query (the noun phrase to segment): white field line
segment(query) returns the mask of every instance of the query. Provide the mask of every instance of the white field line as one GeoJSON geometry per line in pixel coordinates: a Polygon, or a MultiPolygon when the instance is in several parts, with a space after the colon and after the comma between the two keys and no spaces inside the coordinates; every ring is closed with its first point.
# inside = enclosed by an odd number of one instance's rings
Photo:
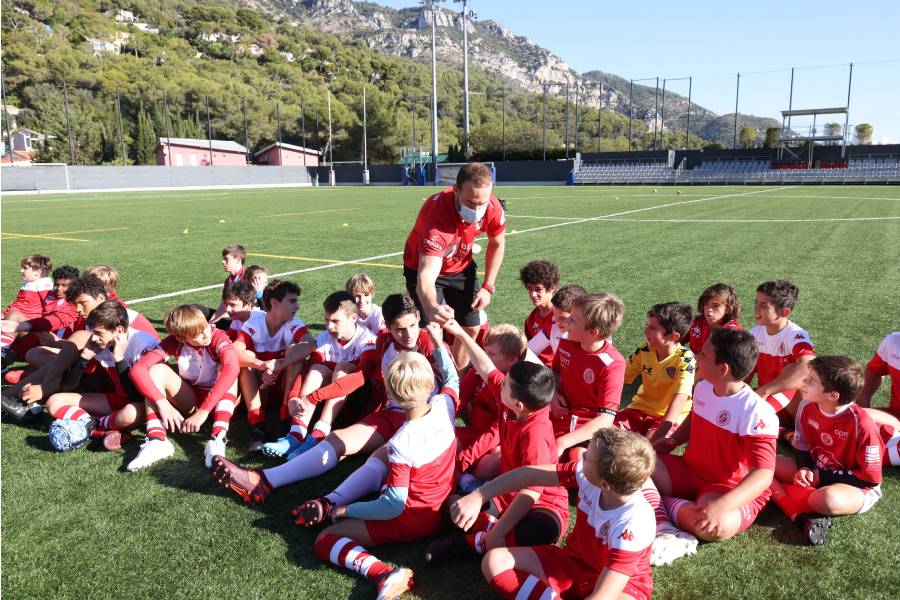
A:
{"type": "Polygon", "coordinates": [[[507,213],[506,216],[508,218],[519,218],[540,219],[544,219],[566,221],[582,218],[583,217],[567,217],[547,216],[527,215],[513,214],[507,213]]]}
{"type": "Polygon", "coordinates": [[[727,223],[807,223],[830,222],[857,222],[891,220],[900,220],[900,216],[889,216],[887,217],[864,217],[842,218],[798,219],[621,219],[615,218],[601,219],[605,221],[628,222],[669,223],[716,223],[720,224],[727,223]]]}
{"type": "MultiPolygon", "coordinates": [[[[554,224],[515,231],[510,231],[506,235],[518,235],[547,229],[593,221],[597,221],[619,216],[674,206],[688,204],[705,201],[758,194],[788,188],[771,188],[771,190],[763,190],[703,198],[695,200],[674,202],[665,204],[587,218],[582,218],[554,224]]],[[[328,269],[402,255],[403,251],[384,254],[327,264],[279,273],[270,275],[270,278],[282,277],[302,273],[328,269]]],[[[197,292],[221,288],[223,284],[220,283],[125,301],[129,305],[185,295],[197,292]]]]}
{"type": "MultiPolygon", "coordinates": [[[[821,196],[813,195],[805,195],[795,194],[791,195],[785,194],[773,194],[769,197],[776,198],[794,198],[820,200],[836,200],[840,199],[855,200],[879,200],[900,201],[900,197],[893,198],[891,197],[871,197],[849,196],[837,196],[825,195],[821,196]]],[[[635,194],[628,197],[656,197],[664,194],[635,194]]],[[[679,196],[686,197],[695,197],[702,196],[702,194],[687,194],[683,193],[679,196]]]]}

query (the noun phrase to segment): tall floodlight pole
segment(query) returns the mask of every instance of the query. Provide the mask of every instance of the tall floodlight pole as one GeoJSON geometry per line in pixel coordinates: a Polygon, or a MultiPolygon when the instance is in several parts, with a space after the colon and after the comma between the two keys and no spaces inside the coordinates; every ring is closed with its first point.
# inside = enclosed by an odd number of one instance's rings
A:
{"type": "Polygon", "coordinates": [[[436,62],[436,4],[435,0],[431,0],[431,4],[432,54],[432,96],[431,100],[432,116],[432,155],[433,181],[437,183],[438,143],[437,97],[437,86],[436,79],[437,75],[436,62]]]}
{"type": "Polygon", "coordinates": [[[603,83],[601,80],[600,85],[600,93],[598,109],[598,118],[597,147],[597,151],[600,152],[601,150],[602,126],[602,114],[603,92],[603,83]]]}
{"type": "Polygon", "coordinates": [[[685,148],[690,150],[690,144],[689,135],[690,127],[692,88],[692,76],[688,77],[689,85],[688,108],[686,126],[685,134],[686,138],[685,143],[685,148]]]}
{"type": "Polygon", "coordinates": [[[733,133],[733,149],[736,149],[737,137],[738,108],[739,99],[740,77],[740,73],[737,73],[736,93],[735,108],[734,118],[733,133]]]}
{"type": "Polygon", "coordinates": [[[362,108],[363,106],[363,121],[362,144],[362,155],[363,177],[363,181],[364,185],[368,185],[367,149],[367,121],[366,98],[366,88],[363,84],[362,108]]]}
{"type": "Polygon", "coordinates": [[[171,146],[169,126],[169,120],[168,107],[167,94],[168,93],[164,92],[164,111],[165,131],[167,143],[167,158],[168,166],[172,167],[171,150],[171,146]]]}
{"type": "Polygon", "coordinates": [[[501,124],[502,154],[503,161],[506,161],[506,150],[505,127],[505,119],[506,97],[506,92],[505,87],[502,92],[502,101],[501,124]]]}
{"type": "Polygon", "coordinates": [[[663,81],[662,94],[661,116],[660,123],[660,130],[659,134],[660,144],[660,148],[664,148],[664,137],[663,139],[665,120],[665,111],[666,89],[666,85],[667,81],[664,77],[663,81]]]}
{"type": "Polygon", "coordinates": [[[303,98],[300,98],[300,145],[303,146],[303,167],[306,168],[306,116],[303,110],[303,98]]]}
{"type": "Polygon", "coordinates": [[[13,153],[12,145],[13,147],[13,141],[11,137],[11,129],[6,94],[5,77],[4,79],[0,73],[0,90],[2,90],[2,94],[3,112],[6,130],[8,146],[7,149],[11,166],[14,162],[13,153]]]}
{"type": "Polygon", "coordinates": [[[67,83],[68,82],[64,81],[64,104],[67,129],[67,133],[70,156],[70,164],[75,165],[74,143],[72,138],[71,125],[68,102],[67,83]]]}
{"type": "Polygon", "coordinates": [[[210,157],[210,167],[214,166],[213,165],[213,153],[212,136],[211,123],[210,112],[209,97],[207,94],[205,98],[206,110],[207,130],[208,142],[210,157]]]}
{"type": "MultiPolygon", "coordinates": [[[[794,79],[794,66],[791,69],[791,75],[789,95],[789,113],[792,109],[792,102],[794,79]]],[[[787,118],[787,127],[790,131],[791,123],[791,115],[789,114],[787,118]]],[[[784,137],[786,132],[782,132],[782,137],[784,137]]]]}
{"type": "Polygon", "coordinates": [[[116,84],[116,109],[121,151],[122,154],[123,166],[127,164],[126,150],[125,146],[121,108],[121,100],[119,87],[116,84]]]}
{"type": "Polygon", "coordinates": [[[850,100],[852,85],[853,64],[852,61],[849,65],[848,89],[844,129],[841,156],[842,160],[845,156],[846,148],[846,142],[848,134],[849,120],[849,112],[850,100]]]}
{"type": "Polygon", "coordinates": [[[280,107],[280,103],[276,102],[276,122],[277,134],[278,150],[279,164],[283,163],[282,162],[282,146],[281,148],[282,140],[281,126],[280,107]]]}
{"type": "Polygon", "coordinates": [[[547,85],[545,82],[543,85],[543,160],[546,161],[547,157],[547,85]]]}
{"type": "Polygon", "coordinates": [[[658,131],[660,128],[658,124],[659,110],[659,78],[657,75],[656,79],[655,100],[654,125],[654,149],[659,149],[656,143],[658,131]]]}
{"type": "Polygon", "coordinates": [[[564,115],[564,135],[565,157],[568,161],[569,155],[569,82],[567,78],[566,85],[564,115]]]}
{"type": "Polygon", "coordinates": [[[414,164],[418,165],[419,151],[418,153],[416,130],[416,117],[415,96],[412,96],[412,148],[414,155],[414,164]]]}
{"type": "Polygon", "coordinates": [[[245,145],[246,151],[245,160],[248,165],[250,162],[250,154],[249,135],[247,113],[246,97],[244,97],[242,102],[243,110],[243,118],[245,141],[245,145]]]}
{"type": "Polygon", "coordinates": [[[468,0],[456,0],[462,2],[463,6],[461,14],[462,20],[463,42],[463,75],[464,97],[463,107],[464,117],[463,153],[467,161],[469,157],[470,125],[469,124],[469,97],[468,74],[468,56],[467,33],[467,23],[468,13],[467,8],[468,0]]]}
{"type": "Polygon", "coordinates": [[[630,80],[629,95],[629,151],[633,150],[632,149],[633,135],[633,86],[634,80],[630,80]]]}
{"type": "Polygon", "coordinates": [[[574,143],[573,152],[577,155],[578,151],[579,135],[579,118],[580,114],[579,109],[580,109],[579,102],[579,85],[576,79],[575,86],[575,112],[574,135],[574,143]]]}
{"type": "Polygon", "coordinates": [[[333,155],[332,124],[331,101],[331,92],[329,88],[328,93],[328,143],[327,143],[329,151],[329,164],[332,186],[333,184],[333,155]]]}

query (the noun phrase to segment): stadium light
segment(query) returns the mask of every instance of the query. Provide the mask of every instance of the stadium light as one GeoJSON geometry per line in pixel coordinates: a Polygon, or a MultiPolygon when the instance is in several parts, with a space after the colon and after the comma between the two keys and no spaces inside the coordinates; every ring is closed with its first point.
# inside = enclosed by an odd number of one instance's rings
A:
{"type": "Polygon", "coordinates": [[[437,181],[438,143],[437,97],[436,70],[436,4],[438,0],[420,0],[424,8],[429,6],[431,10],[432,50],[432,151],[432,161],[434,182],[437,181]]]}
{"type": "Polygon", "coordinates": [[[738,71],[737,76],[736,91],[735,110],[734,115],[733,138],[733,149],[736,149],[737,135],[738,109],[739,98],[740,80],[740,74],[738,71]]]}
{"type": "MultiPolygon", "coordinates": [[[[67,83],[64,79],[64,103],[67,132],[70,155],[70,162],[74,167],[75,163],[74,146],[72,136],[68,100],[67,83]]],[[[167,101],[166,103],[166,126],[167,144],[168,142],[168,122],[167,101]]],[[[10,137],[10,145],[12,141],[10,137]]],[[[168,148],[170,154],[170,147],[169,149],[168,148]]]]}
{"type": "MultiPolygon", "coordinates": [[[[470,13],[467,9],[468,0],[453,0],[456,2],[461,2],[463,6],[461,13],[462,20],[463,42],[463,75],[464,97],[463,109],[464,115],[463,154],[467,161],[469,157],[470,125],[469,124],[469,99],[468,76],[468,56],[467,33],[467,17],[470,13]]],[[[474,17],[474,10],[471,13],[474,17]]]]}

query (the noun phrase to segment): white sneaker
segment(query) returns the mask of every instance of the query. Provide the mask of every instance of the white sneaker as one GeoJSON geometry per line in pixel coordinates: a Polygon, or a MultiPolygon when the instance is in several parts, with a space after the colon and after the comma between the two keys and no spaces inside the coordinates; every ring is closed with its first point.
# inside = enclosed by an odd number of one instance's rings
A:
{"type": "Polygon", "coordinates": [[[126,468],[128,471],[133,472],[147,467],[159,461],[172,456],[175,450],[170,440],[148,439],[142,445],[137,457],[128,464],[126,468]]]}
{"type": "Polygon", "coordinates": [[[204,455],[205,457],[205,466],[208,468],[212,468],[212,461],[214,456],[224,456],[225,452],[226,440],[224,435],[219,435],[221,436],[212,438],[206,443],[204,455]]]}
{"type": "Polygon", "coordinates": [[[667,523],[660,523],[657,528],[657,535],[652,545],[650,561],[651,566],[660,566],[670,564],[679,558],[697,553],[698,542],[697,538],[691,534],[667,523]]]}

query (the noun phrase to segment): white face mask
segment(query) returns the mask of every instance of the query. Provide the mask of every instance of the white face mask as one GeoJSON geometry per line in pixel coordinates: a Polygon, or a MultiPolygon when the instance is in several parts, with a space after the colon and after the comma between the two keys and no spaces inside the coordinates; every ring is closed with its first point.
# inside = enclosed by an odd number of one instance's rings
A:
{"type": "Polygon", "coordinates": [[[475,209],[470,208],[462,204],[456,197],[460,208],[458,211],[461,218],[468,223],[475,223],[481,220],[485,216],[488,204],[485,204],[475,209]]]}

